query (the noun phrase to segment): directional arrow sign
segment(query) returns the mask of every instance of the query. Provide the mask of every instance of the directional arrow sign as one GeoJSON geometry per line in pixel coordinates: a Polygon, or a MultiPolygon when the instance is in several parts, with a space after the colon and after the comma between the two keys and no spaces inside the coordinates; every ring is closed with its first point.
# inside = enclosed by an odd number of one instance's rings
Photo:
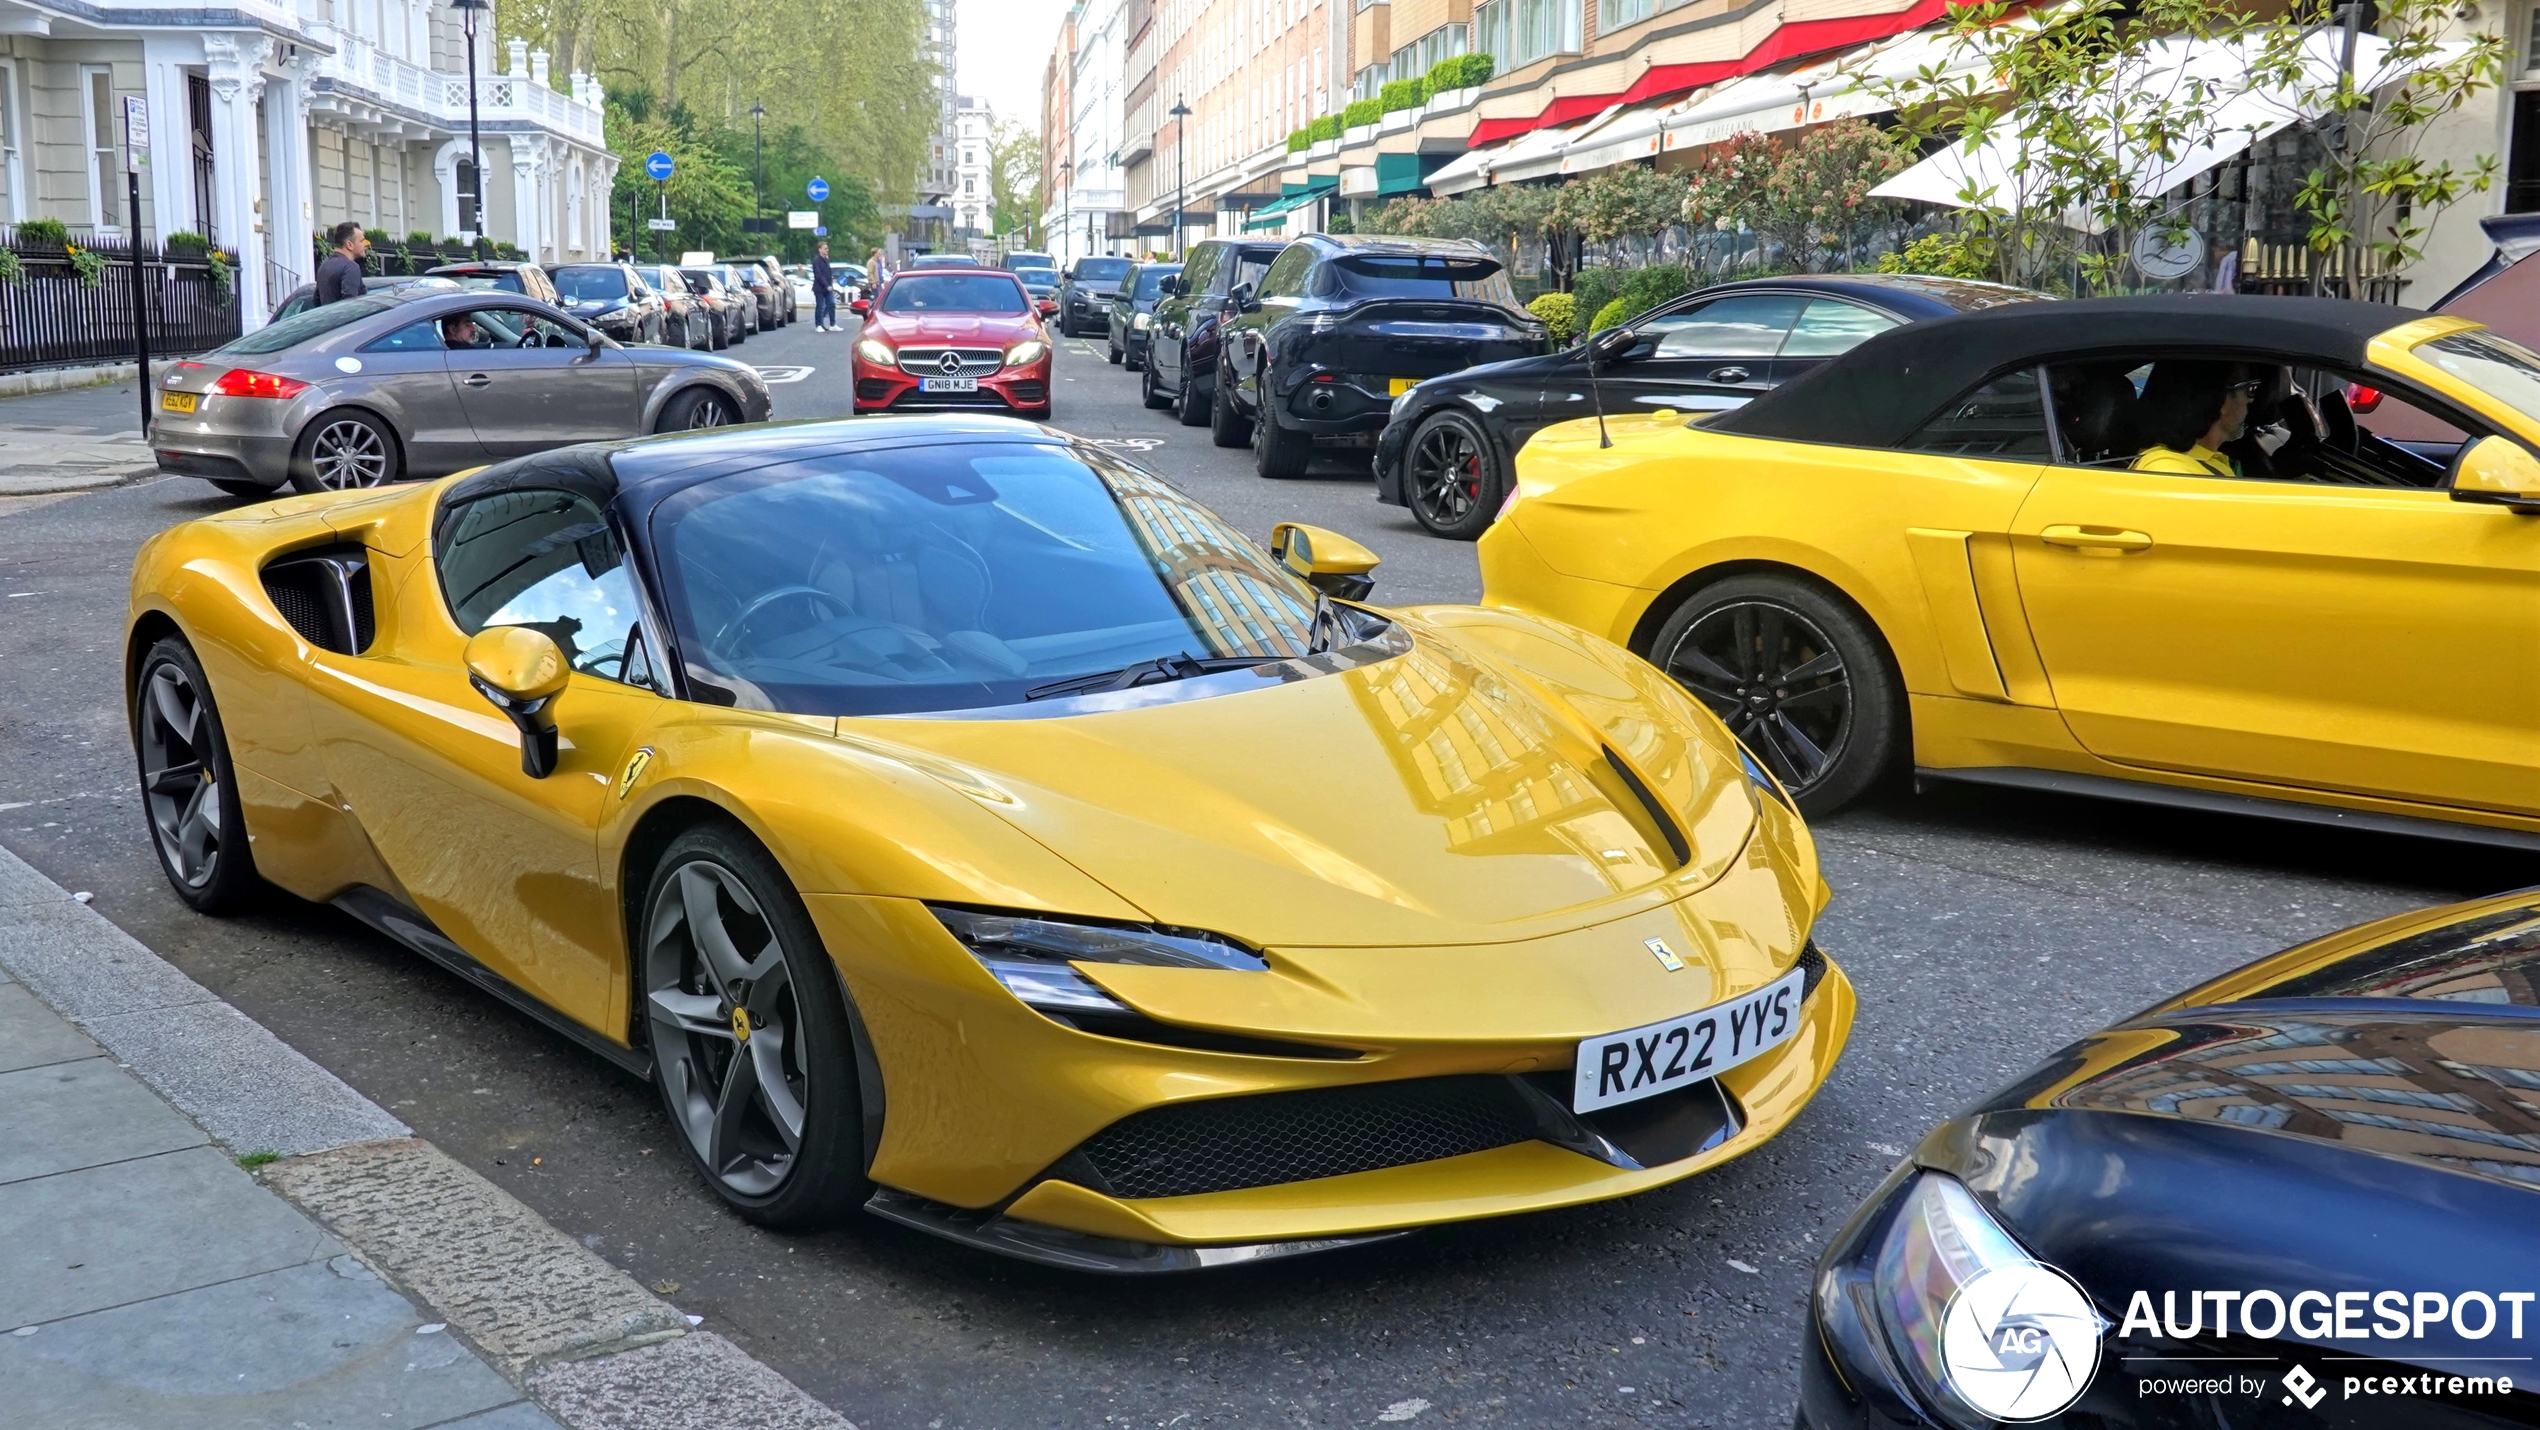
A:
{"type": "Polygon", "coordinates": [[[674,168],[672,157],[664,151],[655,150],[646,158],[644,168],[647,175],[657,181],[665,181],[672,176],[674,168]]]}
{"type": "Polygon", "coordinates": [[[807,193],[811,201],[817,203],[825,201],[829,194],[829,187],[824,178],[814,177],[807,184],[807,193]]]}

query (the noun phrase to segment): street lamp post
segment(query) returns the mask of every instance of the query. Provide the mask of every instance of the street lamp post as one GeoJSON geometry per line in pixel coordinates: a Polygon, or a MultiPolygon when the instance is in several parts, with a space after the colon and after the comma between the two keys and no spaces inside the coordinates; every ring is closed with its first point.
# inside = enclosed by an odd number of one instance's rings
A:
{"type": "Polygon", "coordinates": [[[754,208],[762,213],[765,207],[763,196],[764,173],[761,137],[761,127],[766,111],[762,103],[754,102],[748,111],[753,120],[753,155],[754,169],[753,186],[754,208]]]}
{"type": "Polygon", "coordinates": [[[477,29],[480,14],[490,10],[489,0],[451,0],[452,7],[459,12],[466,41],[467,61],[471,182],[466,229],[481,243],[485,235],[482,220],[485,178],[480,136],[476,66],[477,29]]]}
{"type": "Polygon", "coordinates": [[[1185,233],[1184,212],[1185,178],[1184,155],[1185,120],[1193,111],[1177,97],[1176,103],[1168,110],[1168,114],[1176,119],[1176,200],[1174,208],[1175,257],[1177,261],[1182,260],[1185,233]]]}

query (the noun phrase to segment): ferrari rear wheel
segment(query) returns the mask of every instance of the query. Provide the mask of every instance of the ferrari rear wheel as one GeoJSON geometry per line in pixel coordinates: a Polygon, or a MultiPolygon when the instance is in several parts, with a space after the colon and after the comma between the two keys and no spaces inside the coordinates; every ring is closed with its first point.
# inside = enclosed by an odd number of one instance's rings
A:
{"type": "Polygon", "coordinates": [[[1505,497],[1505,482],[1497,456],[1486,434],[1469,417],[1448,410],[1432,416],[1413,432],[1403,463],[1404,492],[1416,520],[1431,533],[1451,539],[1475,540],[1489,527],[1505,497]]]}
{"type": "Polygon", "coordinates": [[[1651,646],[1651,659],[1720,717],[1812,817],[1833,812],[1859,796],[1889,767],[1903,743],[1905,712],[1901,689],[1877,633],[1856,610],[1813,585],[1787,577],[1763,574],[1731,577],[1703,588],[1685,600],[1662,626],[1651,646]]]}
{"type": "Polygon", "coordinates": [[[201,667],[186,640],[173,634],[158,641],[144,659],[135,688],[132,721],[145,813],[161,865],[179,897],[199,913],[222,913],[238,907],[258,884],[224,731],[201,667]]]}
{"type": "Polygon", "coordinates": [[[838,981],[801,901],[771,857],[745,834],[719,825],[702,825],[676,838],[651,878],[642,933],[646,1006],[656,1084],[694,1162],[722,1199],[747,1220],[772,1227],[803,1230],[833,1223],[864,1200],[862,1117],[851,1033],[838,981]]]}

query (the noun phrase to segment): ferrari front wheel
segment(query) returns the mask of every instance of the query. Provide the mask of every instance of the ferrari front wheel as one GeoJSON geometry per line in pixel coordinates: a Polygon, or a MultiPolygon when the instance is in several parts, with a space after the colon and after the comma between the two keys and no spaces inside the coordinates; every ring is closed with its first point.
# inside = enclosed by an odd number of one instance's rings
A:
{"type": "Polygon", "coordinates": [[[1649,657],[1713,711],[1812,817],[1831,813],[1861,795],[1886,771],[1904,743],[1905,709],[1901,686],[1876,631],[1856,609],[1812,584],[1776,574],[1751,574],[1719,580],[1688,596],[1657,632],[1649,657]]]}
{"type": "Polygon", "coordinates": [[[156,642],[145,657],[135,686],[132,722],[146,817],[162,867],[181,900],[200,913],[222,913],[237,907],[258,883],[225,734],[205,676],[189,644],[172,634],[156,642]]]}
{"type": "Polygon", "coordinates": [[[655,1080],[683,1143],[708,1183],[740,1216],[779,1229],[809,1229],[835,1222],[865,1198],[862,1118],[852,1036],[840,986],[806,911],[776,862],[745,833],[718,825],[703,825],[679,836],[664,854],[651,879],[642,934],[644,984],[655,1080]]]}

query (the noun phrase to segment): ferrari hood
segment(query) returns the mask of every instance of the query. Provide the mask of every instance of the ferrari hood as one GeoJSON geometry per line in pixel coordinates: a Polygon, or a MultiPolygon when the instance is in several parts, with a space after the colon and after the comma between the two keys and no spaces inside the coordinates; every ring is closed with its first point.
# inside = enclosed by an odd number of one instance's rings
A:
{"type": "Polygon", "coordinates": [[[1401,618],[1410,636],[1404,653],[1333,673],[1131,709],[1040,718],[841,720],[838,737],[899,756],[997,813],[1163,924],[1211,930],[1267,946],[1427,946],[1515,941],[1604,922],[1678,899],[1715,881],[1749,841],[1756,809],[1734,749],[1709,716],[1625,654],[1521,617],[1461,608],[1401,618]]]}

